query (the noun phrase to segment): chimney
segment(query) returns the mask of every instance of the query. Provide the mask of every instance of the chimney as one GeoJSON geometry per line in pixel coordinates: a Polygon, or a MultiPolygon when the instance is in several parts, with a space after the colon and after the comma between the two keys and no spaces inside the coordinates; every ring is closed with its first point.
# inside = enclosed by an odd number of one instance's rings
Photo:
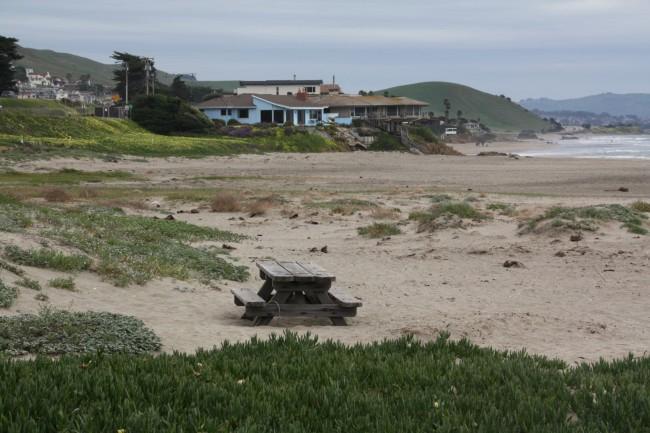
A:
{"type": "Polygon", "coordinates": [[[303,101],[307,101],[308,96],[306,91],[303,89],[302,89],[297,92],[296,97],[299,100],[303,101]]]}

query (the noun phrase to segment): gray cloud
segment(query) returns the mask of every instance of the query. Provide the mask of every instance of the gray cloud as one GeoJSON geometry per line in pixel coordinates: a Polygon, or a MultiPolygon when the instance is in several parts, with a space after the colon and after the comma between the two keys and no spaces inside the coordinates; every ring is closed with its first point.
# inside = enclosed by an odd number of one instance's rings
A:
{"type": "Polygon", "coordinates": [[[627,92],[639,91],[650,92],[649,71],[650,26],[646,22],[650,12],[650,3],[645,0],[542,0],[525,2],[512,0],[459,0],[448,2],[419,0],[356,2],[333,0],[327,2],[283,0],[241,0],[237,2],[194,0],[184,2],[165,0],[98,1],[62,0],[58,2],[30,0],[9,3],[4,1],[0,22],[1,33],[18,37],[25,46],[70,52],[107,62],[113,49],[155,56],[159,68],[173,72],[197,72],[200,79],[273,78],[290,77],[294,72],[302,77],[328,78],[335,73],[343,86],[350,90],[378,88],[418,81],[440,80],[462,82],[492,93],[505,93],[516,98],[532,96],[566,97],[606,91],[627,92]]]}

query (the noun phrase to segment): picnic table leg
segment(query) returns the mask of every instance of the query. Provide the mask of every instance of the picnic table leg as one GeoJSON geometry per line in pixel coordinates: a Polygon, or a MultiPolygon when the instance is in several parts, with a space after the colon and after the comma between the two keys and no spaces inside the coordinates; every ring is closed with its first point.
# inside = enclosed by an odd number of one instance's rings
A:
{"type": "MultiPolygon", "coordinates": [[[[293,292],[283,291],[277,293],[267,302],[271,304],[276,304],[278,307],[278,315],[282,314],[281,313],[281,305],[286,303],[292,293],[293,292]]],[[[254,326],[264,326],[269,324],[275,316],[257,316],[254,321],[254,326]]]]}
{"type": "MultiPolygon", "coordinates": [[[[317,298],[320,303],[325,304],[330,304],[335,303],[328,294],[324,292],[314,294],[317,298]]],[[[346,326],[347,324],[344,317],[330,317],[332,324],[336,326],[346,326]]]]}
{"type": "Polygon", "coordinates": [[[266,279],[262,287],[258,292],[258,296],[259,296],[268,302],[270,300],[273,289],[273,285],[272,280],[268,279],[266,279]]]}

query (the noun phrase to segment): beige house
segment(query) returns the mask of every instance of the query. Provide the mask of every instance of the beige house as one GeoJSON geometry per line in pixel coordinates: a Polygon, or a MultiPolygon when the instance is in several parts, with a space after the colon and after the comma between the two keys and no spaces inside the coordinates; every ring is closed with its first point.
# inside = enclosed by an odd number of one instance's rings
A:
{"type": "Polygon", "coordinates": [[[326,110],[327,116],[330,120],[340,124],[351,124],[353,119],[400,119],[419,118],[423,116],[423,111],[424,107],[428,106],[428,103],[405,97],[366,96],[356,95],[335,95],[331,94],[312,98],[328,107],[326,110]]]}
{"type": "Polygon", "coordinates": [[[234,93],[237,95],[251,94],[264,95],[296,95],[299,93],[305,93],[309,95],[321,95],[322,80],[265,80],[263,81],[240,81],[239,86],[234,93]]]}

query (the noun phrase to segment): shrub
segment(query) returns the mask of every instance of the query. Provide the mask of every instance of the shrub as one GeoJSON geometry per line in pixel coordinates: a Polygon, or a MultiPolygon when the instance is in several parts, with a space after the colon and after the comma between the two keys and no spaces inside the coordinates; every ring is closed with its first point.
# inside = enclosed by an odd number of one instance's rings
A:
{"type": "Polygon", "coordinates": [[[52,188],[46,189],[43,193],[43,198],[48,202],[69,202],[73,198],[65,191],[59,188],[52,188]]]}
{"type": "Polygon", "coordinates": [[[392,208],[376,207],[370,212],[370,217],[374,219],[398,219],[402,211],[398,208],[392,208]]]}
{"type": "MultiPolygon", "coordinates": [[[[17,297],[17,290],[15,287],[7,286],[4,282],[0,280],[0,308],[8,308],[12,306],[17,297]]],[[[1,334],[0,336],[0,346],[1,344],[1,334]]]]}
{"type": "Polygon", "coordinates": [[[10,245],[5,248],[5,257],[15,263],[21,265],[52,269],[65,272],[82,271],[89,269],[92,262],[89,257],[82,255],[66,255],[50,249],[24,250],[17,246],[10,245]]]}
{"type": "Polygon", "coordinates": [[[160,340],[152,331],[145,327],[142,321],[133,317],[103,312],[70,312],[43,308],[37,315],[29,314],[7,317],[0,317],[0,351],[10,355],[41,354],[54,355],[70,353],[144,353],[160,350],[160,340]]]}
{"type": "Polygon", "coordinates": [[[419,141],[423,141],[429,143],[437,143],[438,140],[431,129],[427,127],[423,126],[417,126],[419,127],[413,127],[409,128],[410,132],[415,139],[419,141]]]}
{"type": "Polygon", "coordinates": [[[375,223],[369,226],[358,228],[359,235],[369,238],[381,238],[389,236],[397,235],[402,233],[400,229],[394,224],[380,223],[375,223]]]}
{"type": "Polygon", "coordinates": [[[237,120],[235,119],[229,119],[227,123],[228,126],[237,126],[242,124],[237,120]]]}
{"type": "Polygon", "coordinates": [[[241,205],[238,198],[234,194],[227,192],[218,192],[214,197],[210,203],[210,207],[213,212],[237,212],[241,210],[241,205]]]}
{"type": "Polygon", "coordinates": [[[43,289],[42,288],[40,284],[37,280],[30,279],[26,277],[25,277],[20,280],[18,280],[15,284],[21,287],[22,287],[37,291],[41,291],[43,289]]]}
{"type": "Polygon", "coordinates": [[[214,128],[213,123],[202,113],[184,101],[179,98],[162,95],[157,95],[153,96],[143,96],[136,99],[133,105],[132,115],[132,119],[141,126],[149,131],[161,134],[168,134],[176,132],[202,132],[214,128]]]}
{"type": "Polygon", "coordinates": [[[58,277],[60,278],[55,278],[48,281],[48,286],[52,287],[65,290],[74,291],[75,289],[75,283],[73,277],[58,277]]]}

